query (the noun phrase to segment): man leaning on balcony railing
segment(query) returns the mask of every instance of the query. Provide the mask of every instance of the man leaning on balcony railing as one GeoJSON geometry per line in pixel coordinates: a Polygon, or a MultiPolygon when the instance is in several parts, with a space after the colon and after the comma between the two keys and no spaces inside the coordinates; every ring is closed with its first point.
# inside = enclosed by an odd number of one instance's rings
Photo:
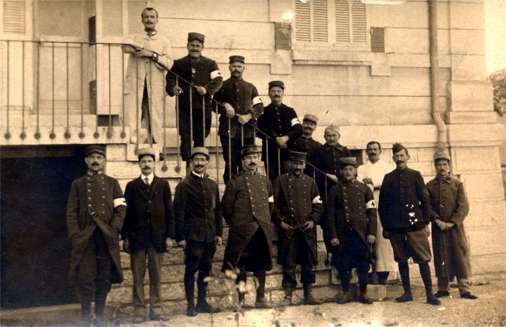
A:
{"type": "Polygon", "coordinates": [[[165,94],[164,85],[166,71],[172,66],[173,60],[171,42],[163,36],[157,33],[156,26],[158,22],[158,13],[155,8],[147,7],[142,11],[141,16],[145,33],[132,35],[123,47],[123,51],[130,54],[126,77],[126,85],[125,89],[126,99],[125,123],[131,128],[130,143],[137,143],[154,142],[162,144],[163,132],[163,111],[165,94]],[[141,133],[140,128],[147,128],[148,134],[141,133]]]}

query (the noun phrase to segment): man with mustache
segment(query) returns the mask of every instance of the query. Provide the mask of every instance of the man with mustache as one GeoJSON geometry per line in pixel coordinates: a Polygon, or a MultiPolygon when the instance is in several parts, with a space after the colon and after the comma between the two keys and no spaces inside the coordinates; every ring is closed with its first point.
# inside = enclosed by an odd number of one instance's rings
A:
{"type": "MultiPolygon", "coordinates": [[[[361,181],[370,187],[373,192],[376,203],[379,201],[379,192],[384,176],[394,169],[394,165],[381,159],[381,153],[382,151],[380,143],[376,141],[370,141],[366,146],[366,151],[368,159],[365,163],[358,168],[357,172],[359,181],[361,181]]],[[[395,263],[393,259],[393,254],[392,249],[388,241],[383,236],[383,229],[380,222],[377,229],[375,247],[375,253],[376,257],[375,264],[375,270],[376,276],[372,276],[373,282],[377,277],[377,282],[382,285],[386,283],[390,272],[394,272],[397,271],[395,263]]]]}
{"type": "Polygon", "coordinates": [[[163,110],[165,93],[163,88],[166,70],[170,68],[173,62],[173,58],[171,42],[165,37],[157,32],[156,27],[158,20],[158,13],[155,8],[147,7],[140,13],[145,33],[133,35],[123,47],[123,51],[130,54],[127,68],[125,89],[126,97],[125,122],[131,129],[130,143],[144,143],[146,135],[139,130],[143,125],[147,128],[149,141],[161,144],[163,135],[163,110]],[[137,140],[138,132],[141,139],[137,140]]]}
{"type": "Polygon", "coordinates": [[[328,201],[328,227],[333,254],[332,263],[338,272],[343,293],[336,301],[340,304],[351,302],[350,284],[352,268],[356,268],[359,284],[359,302],[366,304],[372,304],[372,300],[367,295],[368,274],[370,258],[369,248],[374,244],[376,237],[377,221],[376,206],[372,192],[365,184],[356,180],[357,168],[356,157],[342,157],[340,161],[340,182],[330,189],[328,201]]]}
{"type": "Polygon", "coordinates": [[[285,291],[284,305],[292,305],[292,294],[297,284],[295,270],[297,264],[301,266],[301,281],[303,285],[304,299],[304,304],[320,304],[312,295],[312,286],[315,282],[315,275],[314,268],[317,263],[317,243],[316,224],[320,217],[322,204],[315,181],[304,173],[306,153],[291,151],[289,158],[289,172],[278,177],[274,183],[274,201],[275,205],[272,220],[279,227],[278,254],[278,263],[283,266],[283,276],[282,285],[285,291]]]}
{"type": "Polygon", "coordinates": [[[185,265],[184,282],[187,307],[186,315],[195,316],[199,313],[214,313],[220,311],[207,303],[207,283],[205,279],[209,274],[212,268],[212,262],[216,249],[216,245],[221,246],[222,242],[223,228],[221,208],[219,197],[218,185],[206,175],[206,171],[209,160],[209,153],[206,147],[194,147],[191,156],[192,170],[176,188],[174,201],[176,225],[176,240],[179,246],[184,248],[185,256],[185,265]],[[196,307],[194,300],[195,274],[198,270],[198,277],[197,282],[198,294],[196,307]]]}
{"type": "Polygon", "coordinates": [[[107,318],[105,312],[107,296],[111,288],[111,283],[122,283],[123,277],[120,260],[119,234],[124,221],[126,205],[121,188],[117,180],[104,174],[106,161],[105,147],[100,145],[87,146],[85,161],[88,169],[85,175],[73,181],[68,198],[66,216],[68,235],[72,245],[69,273],[70,280],[75,284],[81,306],[82,326],[88,326],[92,324],[91,303],[95,301],[95,312],[98,325],[107,325],[107,318]]]}
{"type": "MultiPolygon", "coordinates": [[[[321,143],[313,139],[312,135],[316,129],[318,121],[318,117],[316,115],[307,113],[304,116],[302,123],[303,132],[301,136],[297,138],[289,140],[288,145],[289,150],[294,151],[307,153],[307,162],[313,164],[313,157],[322,146],[321,143]]],[[[316,177],[314,168],[306,165],[305,172],[308,175],[314,178],[316,177]]]]}
{"type": "Polygon", "coordinates": [[[171,245],[170,238],[174,238],[174,221],[171,190],[167,181],[161,179],[155,175],[156,153],[150,148],[144,148],[138,150],[138,158],[141,175],[126,185],[125,196],[127,204],[127,209],[125,221],[122,231],[123,245],[125,251],[130,253],[131,268],[133,276],[133,303],[135,308],[134,317],[134,323],[141,323],[146,318],[146,305],[144,295],[144,278],[147,264],[149,275],[149,316],[150,320],[168,320],[163,314],[161,308],[161,270],[163,262],[163,255],[171,245]]]}
{"type": "Polygon", "coordinates": [[[272,204],[274,200],[270,181],[266,176],[259,174],[258,165],[260,149],[253,145],[246,145],[242,151],[242,161],[243,171],[229,182],[226,186],[222,201],[224,217],[230,228],[224,257],[223,270],[227,276],[234,276],[234,270],[240,270],[237,279],[240,305],[244,304],[244,299],[247,272],[252,272],[258,281],[255,306],[259,308],[270,307],[265,297],[265,286],[266,270],[272,269],[272,251],[273,229],[271,218],[272,204]]]}
{"type": "Polygon", "coordinates": [[[286,173],[287,169],[288,153],[288,141],[299,137],[302,133],[302,127],[294,109],[288,106],[283,103],[283,98],[285,86],[282,81],[271,81],[269,84],[269,95],[271,102],[265,109],[263,114],[258,120],[257,126],[261,130],[256,134],[263,140],[262,159],[266,168],[269,177],[272,181],[281,174],[286,173]]]}
{"type": "Polygon", "coordinates": [[[320,222],[326,247],[328,253],[331,253],[332,249],[329,242],[328,224],[326,220],[327,215],[326,210],[326,203],[329,191],[333,186],[337,184],[340,171],[340,158],[345,157],[350,157],[351,153],[347,147],[342,145],[339,143],[340,135],[339,127],[333,124],[331,124],[325,128],[324,132],[325,144],[314,153],[311,158],[312,162],[320,171],[316,173],[315,179],[318,186],[320,195],[323,200],[324,210],[320,222]]]}
{"type": "Polygon", "coordinates": [[[469,211],[469,204],[467,200],[463,184],[457,178],[452,176],[450,170],[450,157],[446,151],[439,151],[434,154],[434,163],[437,174],[427,185],[431,201],[431,206],[435,218],[432,222],[432,243],[434,254],[434,264],[436,272],[438,292],[434,295],[439,298],[449,296],[449,279],[457,278],[460,297],[466,299],[477,299],[477,296],[471,293],[468,280],[471,274],[469,247],[464,228],[464,221],[469,211]]]}
{"type": "Polygon", "coordinates": [[[221,103],[217,111],[220,113],[219,133],[223,151],[223,155],[225,162],[224,181],[226,183],[241,170],[241,161],[240,152],[243,146],[254,144],[255,132],[254,125],[259,116],[263,114],[263,104],[256,87],[242,78],[243,73],[245,69],[245,58],[242,56],[234,55],[229,57],[229,69],[232,76],[224,82],[222,87],[216,94],[214,98],[221,103]],[[231,172],[232,176],[228,176],[231,172]]]}
{"type": "Polygon", "coordinates": [[[413,258],[414,262],[418,264],[420,273],[425,287],[427,304],[439,305],[440,301],[432,294],[432,283],[429,262],[431,258],[431,252],[428,238],[429,234],[428,224],[432,218],[432,211],[430,207],[430,198],[422,176],[419,171],[408,168],[407,163],[410,157],[407,148],[399,143],[394,143],[392,150],[396,169],[385,175],[380,189],[379,206],[379,213],[383,229],[383,236],[389,239],[394,252],[394,258],[398,265],[404,291],[402,295],[396,298],[396,302],[407,302],[413,300],[411,289],[408,262],[409,257],[413,258]]]}
{"type": "Polygon", "coordinates": [[[178,124],[181,141],[180,149],[183,160],[187,162],[187,170],[190,166],[192,142],[194,147],[200,147],[205,146],[205,140],[210,132],[211,122],[212,98],[217,91],[221,88],[223,80],[221,73],[215,61],[202,55],[205,37],[202,33],[190,32],[188,35],[187,47],[188,55],[175,61],[170,71],[166,77],[166,91],[171,96],[179,96],[179,119],[178,124]]]}

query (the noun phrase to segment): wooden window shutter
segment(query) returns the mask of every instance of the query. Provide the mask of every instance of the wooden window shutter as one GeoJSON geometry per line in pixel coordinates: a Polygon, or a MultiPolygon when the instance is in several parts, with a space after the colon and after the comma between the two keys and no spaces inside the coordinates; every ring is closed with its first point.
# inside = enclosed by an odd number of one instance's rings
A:
{"type": "Polygon", "coordinates": [[[371,51],[373,52],[377,52],[381,53],[385,52],[384,32],[384,28],[382,27],[371,27],[371,51]]]}
{"type": "Polygon", "coordinates": [[[350,13],[349,4],[348,0],[335,0],[335,10],[336,32],[335,30],[336,36],[336,42],[341,42],[350,43],[350,13]]]}
{"type": "Polygon", "coordinates": [[[3,17],[3,32],[8,33],[25,33],[25,0],[4,0],[3,17]]]}
{"type": "Polygon", "coordinates": [[[328,42],[328,7],[327,0],[312,0],[312,7],[313,11],[312,15],[313,37],[313,41],[318,42],[328,42]]]}
{"type": "Polygon", "coordinates": [[[352,0],[351,4],[352,26],[352,42],[358,43],[362,43],[367,41],[367,24],[366,9],[366,5],[359,0],[352,0]]]}
{"type": "Polygon", "coordinates": [[[309,2],[304,3],[298,0],[296,0],[295,13],[296,38],[297,41],[306,42],[311,42],[311,10],[309,2]]]}

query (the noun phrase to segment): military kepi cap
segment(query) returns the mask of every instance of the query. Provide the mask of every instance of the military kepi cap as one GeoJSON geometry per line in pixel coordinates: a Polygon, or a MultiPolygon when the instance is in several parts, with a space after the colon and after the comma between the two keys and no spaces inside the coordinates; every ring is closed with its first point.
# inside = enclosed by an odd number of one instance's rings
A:
{"type": "Polygon", "coordinates": [[[339,159],[339,164],[340,162],[341,167],[344,167],[343,168],[350,165],[356,168],[358,166],[357,161],[355,157],[343,157],[339,159]]]}
{"type": "Polygon", "coordinates": [[[285,88],[284,82],[279,80],[274,80],[276,81],[270,81],[268,87],[270,90],[273,87],[279,87],[283,89],[285,88]]]}
{"type": "Polygon", "coordinates": [[[312,114],[308,114],[310,113],[306,114],[305,113],[303,120],[307,120],[316,123],[314,124],[318,123],[318,117],[316,115],[312,114]]]}
{"type": "Polygon", "coordinates": [[[236,62],[240,62],[244,64],[245,62],[245,57],[240,55],[233,55],[229,57],[229,64],[235,63],[236,62]]]}
{"type": "Polygon", "coordinates": [[[196,40],[202,43],[204,43],[205,37],[205,35],[197,32],[189,32],[188,35],[188,42],[190,42],[196,40]]]}
{"type": "Polygon", "coordinates": [[[106,155],[105,146],[101,145],[91,145],[86,147],[85,152],[86,156],[88,156],[92,154],[92,153],[96,153],[100,154],[104,156],[106,155]]]}
{"type": "Polygon", "coordinates": [[[191,156],[192,160],[194,156],[198,154],[201,154],[205,156],[209,161],[209,157],[210,158],[208,149],[205,147],[195,147],[192,149],[191,156]]]}
{"type": "Polygon", "coordinates": [[[434,161],[436,161],[442,159],[449,161],[450,161],[450,157],[448,153],[445,151],[437,151],[434,155],[434,161]]]}
{"type": "Polygon", "coordinates": [[[250,154],[260,153],[261,152],[261,148],[255,145],[247,145],[243,147],[241,151],[241,155],[242,157],[246,156],[250,154]]]}
{"type": "Polygon", "coordinates": [[[294,161],[306,161],[306,154],[305,152],[291,151],[289,155],[289,160],[294,161]]]}
{"type": "Polygon", "coordinates": [[[156,160],[156,156],[155,152],[152,148],[146,147],[148,148],[142,148],[138,150],[138,154],[137,155],[139,160],[140,160],[145,156],[150,156],[154,159],[152,160],[156,160]]]}

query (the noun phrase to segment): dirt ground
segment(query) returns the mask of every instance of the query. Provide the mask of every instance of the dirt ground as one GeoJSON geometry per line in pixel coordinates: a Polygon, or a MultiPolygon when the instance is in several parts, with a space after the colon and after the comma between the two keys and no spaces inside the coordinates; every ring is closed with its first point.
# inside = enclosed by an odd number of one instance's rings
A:
{"type": "MultiPolygon", "coordinates": [[[[472,291],[480,298],[476,300],[461,299],[456,288],[452,288],[451,292],[452,298],[443,298],[441,306],[432,306],[425,303],[424,291],[419,281],[413,281],[415,301],[401,304],[397,303],[391,298],[368,305],[353,303],[342,305],[330,303],[314,306],[293,306],[285,308],[265,309],[253,309],[247,310],[243,313],[225,312],[212,315],[208,314],[201,314],[193,318],[187,317],[183,313],[172,317],[168,322],[146,322],[138,326],[210,326],[223,327],[227,326],[236,327],[259,326],[276,327],[299,327],[378,326],[506,326],[506,273],[473,279],[472,291]]],[[[389,290],[389,294],[394,294],[402,292],[400,286],[393,286],[394,290],[389,290]]]]}

